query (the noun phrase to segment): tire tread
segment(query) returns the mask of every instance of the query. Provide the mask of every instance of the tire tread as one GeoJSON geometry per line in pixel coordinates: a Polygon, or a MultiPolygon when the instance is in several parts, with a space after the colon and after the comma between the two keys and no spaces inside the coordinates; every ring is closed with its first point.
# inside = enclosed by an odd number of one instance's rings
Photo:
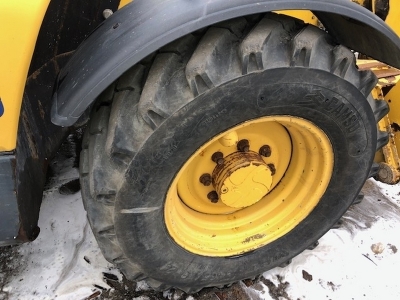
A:
{"type": "MultiPolygon", "coordinates": [[[[358,71],[353,53],[343,46],[336,45],[328,34],[315,27],[283,15],[267,14],[263,17],[255,16],[247,18],[240,18],[216,24],[207,29],[190,34],[167,45],[132,68],[122,76],[102,94],[92,116],[89,128],[85,134],[81,159],[81,181],[84,204],[95,236],[106,259],[119,267],[129,280],[138,280],[147,279],[148,285],[157,290],[164,290],[171,287],[153,278],[147,278],[139,266],[127,258],[119,245],[114,226],[114,207],[115,197],[128,165],[146,140],[161,123],[172,114],[189,103],[197,96],[226,82],[247,74],[275,68],[291,67],[320,69],[345,79],[357,88],[366,96],[377,121],[385,115],[387,109],[382,100],[378,102],[368,95],[376,84],[376,78],[371,71],[358,71]]],[[[387,143],[387,134],[378,131],[378,149],[387,143]]],[[[198,291],[198,287],[182,289],[190,293],[198,291]]],[[[374,173],[372,166],[370,176],[374,173]]]]}

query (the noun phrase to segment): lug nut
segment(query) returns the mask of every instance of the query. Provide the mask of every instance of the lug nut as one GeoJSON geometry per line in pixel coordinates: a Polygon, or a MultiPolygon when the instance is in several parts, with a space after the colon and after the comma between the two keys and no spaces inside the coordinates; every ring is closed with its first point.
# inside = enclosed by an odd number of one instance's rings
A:
{"type": "Polygon", "coordinates": [[[199,180],[204,186],[210,186],[212,182],[212,178],[210,174],[206,173],[200,176],[199,180]]]}
{"type": "Polygon", "coordinates": [[[250,149],[249,141],[246,139],[242,139],[244,140],[240,140],[237,144],[237,147],[238,151],[244,152],[248,152],[250,149]]]}
{"type": "Polygon", "coordinates": [[[211,158],[212,160],[213,161],[219,165],[222,165],[224,163],[223,154],[222,152],[215,152],[212,156],[211,158]]]}
{"type": "Polygon", "coordinates": [[[269,145],[263,145],[259,150],[259,154],[262,156],[266,157],[270,157],[271,155],[271,149],[269,145]]]}
{"type": "Polygon", "coordinates": [[[275,164],[270,164],[266,165],[268,166],[271,172],[272,177],[274,174],[275,176],[276,170],[276,169],[274,165],[275,164]]]}
{"type": "Polygon", "coordinates": [[[217,203],[219,198],[217,193],[216,191],[212,191],[207,194],[207,198],[213,203],[217,203]]]}

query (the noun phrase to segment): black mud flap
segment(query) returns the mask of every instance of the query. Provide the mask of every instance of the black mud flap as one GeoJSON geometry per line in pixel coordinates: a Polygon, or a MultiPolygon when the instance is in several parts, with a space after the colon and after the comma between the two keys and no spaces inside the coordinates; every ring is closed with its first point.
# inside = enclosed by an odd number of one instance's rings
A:
{"type": "Polygon", "coordinates": [[[1,193],[0,210],[0,246],[10,245],[18,243],[17,238],[19,227],[19,216],[14,178],[15,155],[11,153],[6,153],[0,156],[0,189],[1,193]]]}

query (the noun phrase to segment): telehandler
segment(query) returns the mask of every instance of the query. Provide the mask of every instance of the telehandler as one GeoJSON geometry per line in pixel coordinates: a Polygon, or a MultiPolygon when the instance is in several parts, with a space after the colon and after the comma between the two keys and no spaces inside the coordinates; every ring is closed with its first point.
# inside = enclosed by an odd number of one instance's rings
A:
{"type": "Polygon", "coordinates": [[[336,225],[349,207],[362,199],[360,191],[366,179],[372,177],[393,185],[400,180],[400,84],[400,39],[400,3],[388,0],[229,0],[92,0],[80,1],[58,0],[0,1],[0,246],[34,241],[40,231],[37,225],[48,163],[66,136],[81,126],[85,130],[80,157],[80,177],[82,197],[93,232],[106,259],[120,268],[129,280],[146,280],[156,291],[173,287],[191,293],[210,286],[222,287],[278,266],[285,266],[292,258],[306,249],[315,247],[319,238],[336,225]]]}

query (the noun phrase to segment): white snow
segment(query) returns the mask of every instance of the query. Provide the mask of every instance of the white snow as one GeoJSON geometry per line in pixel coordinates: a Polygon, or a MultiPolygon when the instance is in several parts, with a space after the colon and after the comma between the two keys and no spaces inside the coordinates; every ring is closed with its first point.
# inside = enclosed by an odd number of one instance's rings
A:
{"type": "Polygon", "coordinates": [[[89,296],[97,290],[94,285],[109,288],[103,280],[103,272],[111,273],[121,277],[120,273],[111,266],[103,257],[98,247],[87,221],[80,194],[65,196],[59,194],[58,188],[61,184],[78,177],[77,170],[70,168],[67,163],[66,169],[61,166],[61,170],[52,186],[45,193],[39,219],[40,235],[34,242],[19,247],[21,270],[3,290],[9,293],[11,299],[60,299],[81,299],[89,296]]]}
{"type": "MultiPolygon", "coordinates": [[[[378,299],[391,300],[400,299],[400,285],[397,274],[400,267],[400,252],[396,252],[400,245],[400,185],[388,186],[369,179],[364,188],[365,198],[361,204],[352,207],[345,215],[342,228],[331,230],[319,242],[319,246],[312,251],[307,250],[295,258],[287,268],[276,268],[264,273],[264,277],[278,286],[280,282],[289,283],[286,289],[287,296],[280,299],[378,299]]],[[[121,274],[103,258],[88,224],[79,192],[73,195],[64,196],[59,194],[58,187],[65,182],[78,177],[77,170],[70,167],[72,163],[68,160],[58,166],[58,174],[45,193],[39,221],[40,235],[34,242],[20,246],[19,271],[12,276],[11,280],[3,289],[11,299],[85,299],[104,288],[111,289],[103,279],[103,272],[111,273],[121,279],[121,274]]],[[[272,299],[266,285],[261,282],[255,287],[243,287],[251,299],[272,299]]],[[[173,293],[164,292],[165,299],[173,299],[173,293]]],[[[145,283],[141,282],[136,289],[148,289],[145,283]]],[[[186,300],[194,300],[194,296],[187,296],[186,300]]],[[[135,299],[148,299],[146,296],[135,299]]]]}

